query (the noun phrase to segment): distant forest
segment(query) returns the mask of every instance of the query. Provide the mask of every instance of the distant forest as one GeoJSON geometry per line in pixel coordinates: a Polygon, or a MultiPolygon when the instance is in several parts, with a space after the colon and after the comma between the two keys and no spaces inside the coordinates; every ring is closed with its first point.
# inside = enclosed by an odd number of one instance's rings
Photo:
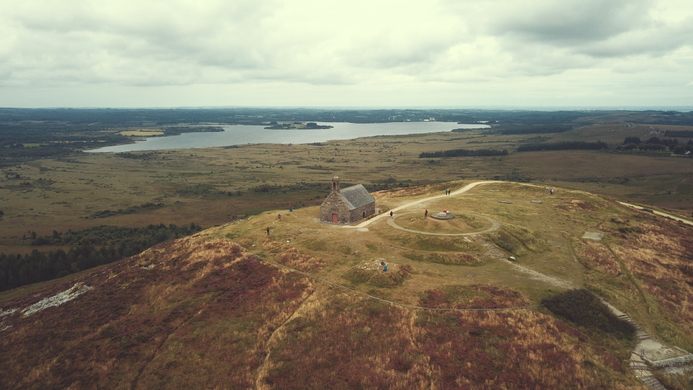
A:
{"type": "Polygon", "coordinates": [[[530,143],[521,145],[516,149],[518,152],[541,151],[573,150],[595,150],[608,149],[608,145],[605,143],[600,141],[596,142],[572,141],[566,141],[564,142],[542,143],[530,143]]]}
{"type": "MultiPolygon", "coordinates": [[[[622,145],[612,146],[611,151],[656,152],[667,152],[679,155],[689,155],[693,154],[693,140],[688,140],[688,142],[680,142],[674,138],[662,138],[652,137],[644,141],[637,137],[626,137],[622,145]]],[[[565,141],[559,142],[526,143],[521,145],[516,148],[516,152],[556,151],[575,150],[609,150],[609,145],[600,141],[595,142],[577,141],[565,141]]],[[[462,157],[497,156],[504,156],[509,154],[508,150],[486,149],[453,149],[449,150],[430,152],[423,152],[419,154],[419,158],[439,158],[462,157]]]]}
{"type": "Polygon", "coordinates": [[[502,125],[499,128],[492,130],[492,133],[504,135],[538,134],[559,133],[572,130],[574,126],[566,124],[538,124],[514,125],[510,124],[502,125]]]}
{"type": "Polygon", "coordinates": [[[129,228],[109,226],[100,226],[76,232],[70,231],[62,233],[55,231],[50,236],[39,236],[34,232],[30,232],[23,238],[30,241],[32,246],[67,246],[67,250],[40,251],[36,249],[29,254],[21,255],[0,253],[0,291],[9,289],[32,283],[48,280],[84,270],[134,255],[149,247],[168,240],[192,234],[200,230],[200,226],[193,224],[187,226],[165,225],[148,225],[142,228],[129,228]]]}
{"type": "MultiPolygon", "coordinates": [[[[660,152],[667,151],[677,155],[693,154],[693,140],[688,140],[688,142],[679,142],[679,140],[675,138],[664,138],[652,137],[644,141],[643,141],[638,137],[625,137],[623,144],[616,149],[624,151],[631,151],[660,152]]],[[[685,131],[675,132],[676,133],[690,133],[685,131]]],[[[672,133],[668,131],[665,133],[672,133]]]]}
{"type": "MultiPolygon", "coordinates": [[[[150,109],[35,109],[0,108],[0,167],[41,158],[55,158],[97,147],[134,142],[131,138],[119,134],[119,130],[142,127],[158,127],[164,129],[166,134],[197,131],[220,131],[216,124],[233,124],[266,125],[273,122],[341,122],[361,123],[414,122],[433,119],[440,121],[463,123],[487,123],[491,125],[490,133],[513,135],[517,134],[552,133],[565,132],[580,126],[601,122],[627,121],[637,123],[676,125],[693,125],[693,112],[663,111],[615,111],[572,110],[550,111],[510,110],[431,109],[357,109],[267,108],[150,109]]],[[[688,134],[670,130],[666,137],[679,137],[688,134]]]]}
{"type": "Polygon", "coordinates": [[[450,150],[431,152],[424,152],[420,153],[419,158],[438,158],[455,157],[488,156],[504,156],[508,154],[508,150],[480,149],[454,149],[450,150]]]}

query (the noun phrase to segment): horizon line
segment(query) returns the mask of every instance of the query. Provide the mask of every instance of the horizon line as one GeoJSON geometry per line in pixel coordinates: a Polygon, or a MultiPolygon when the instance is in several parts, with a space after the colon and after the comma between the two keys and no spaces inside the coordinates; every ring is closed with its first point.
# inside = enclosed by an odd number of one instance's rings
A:
{"type": "Polygon", "coordinates": [[[524,106],[504,105],[482,106],[408,106],[404,105],[398,106],[352,106],[346,105],[340,106],[294,105],[270,105],[266,106],[260,105],[221,105],[217,106],[35,106],[31,107],[23,106],[0,106],[0,110],[175,110],[196,109],[203,110],[226,109],[263,109],[267,110],[290,109],[321,110],[428,110],[451,110],[484,111],[498,110],[503,111],[559,111],[563,110],[580,111],[666,111],[693,112],[693,105],[650,105],[606,105],[586,106],[582,105],[524,106]]]}

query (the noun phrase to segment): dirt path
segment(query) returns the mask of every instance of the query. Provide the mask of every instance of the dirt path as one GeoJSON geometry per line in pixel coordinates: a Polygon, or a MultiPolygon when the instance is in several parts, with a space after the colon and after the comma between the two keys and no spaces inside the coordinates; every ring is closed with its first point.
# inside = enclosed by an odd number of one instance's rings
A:
{"type": "MultiPolygon", "coordinates": [[[[449,196],[455,196],[463,194],[480,185],[502,183],[507,183],[538,188],[542,188],[545,186],[527,183],[511,182],[503,181],[489,180],[487,181],[479,181],[470,183],[459,189],[452,192],[449,196]]],[[[405,203],[390,210],[396,212],[434,200],[446,198],[446,195],[435,195],[405,203]]],[[[651,210],[653,214],[680,222],[693,227],[693,221],[680,216],[655,210],[651,210]]],[[[345,228],[364,228],[371,224],[389,216],[389,213],[382,213],[357,225],[342,226],[345,228]]],[[[621,205],[643,211],[648,209],[644,207],[626,202],[616,201],[621,205]]],[[[595,195],[586,191],[576,190],[570,190],[562,189],[562,191],[567,191],[573,193],[578,193],[593,196],[595,195]]]]}
{"type": "Polygon", "coordinates": [[[642,211],[651,211],[653,214],[674,220],[685,224],[693,227],[693,221],[684,218],[679,216],[668,213],[650,209],[637,205],[620,201],[616,201],[621,205],[642,211]]]}
{"type": "MultiPolygon", "coordinates": [[[[619,310],[607,302],[602,300],[612,313],[618,317],[636,326],[638,342],[630,357],[630,366],[637,378],[652,390],[667,390],[653,375],[652,370],[661,368],[668,369],[686,369],[693,365],[693,355],[680,348],[667,346],[654,339],[639,326],[625,313],[619,310]]],[[[561,288],[568,289],[577,287],[565,280],[547,275],[513,262],[508,261],[503,253],[492,245],[487,243],[487,247],[497,258],[510,264],[514,269],[527,275],[531,278],[561,288]]],[[[348,287],[331,282],[327,282],[330,286],[351,291],[386,303],[411,309],[426,310],[433,309],[419,306],[395,302],[358,291],[348,287]]],[[[436,195],[415,200],[391,209],[393,213],[434,200],[446,198],[446,195],[436,195]]],[[[463,194],[480,185],[499,183],[510,183],[501,181],[478,181],[466,185],[458,190],[452,192],[449,196],[455,196],[463,194]]],[[[364,229],[371,224],[389,216],[389,213],[383,213],[357,225],[344,226],[344,228],[364,229]]],[[[693,226],[693,221],[668,213],[653,210],[652,214],[693,226]]],[[[419,234],[442,235],[472,235],[482,233],[478,232],[462,234],[428,233],[416,231],[398,226],[391,218],[387,223],[394,228],[419,234]]],[[[437,311],[483,311],[528,309],[527,308],[485,309],[451,309],[437,308],[437,311]]],[[[617,201],[621,205],[639,210],[646,211],[644,207],[625,202],[617,201]]],[[[579,193],[594,196],[594,194],[577,190],[563,190],[575,193],[579,193]]],[[[539,185],[524,183],[512,183],[526,186],[541,188],[539,185]]],[[[501,225],[494,221],[493,231],[501,225]]]]}
{"type": "MultiPolygon", "coordinates": [[[[454,191],[449,195],[437,195],[419,199],[403,204],[392,209],[389,211],[396,212],[418,205],[434,200],[445,198],[449,196],[456,196],[464,193],[480,185],[496,183],[503,183],[500,181],[478,181],[466,185],[459,189],[454,191]]],[[[352,225],[342,226],[345,228],[364,228],[373,223],[385,218],[389,217],[389,213],[382,213],[357,225],[352,225]]]]}
{"type": "Polygon", "coordinates": [[[263,390],[271,387],[264,381],[269,375],[271,363],[271,356],[272,348],[277,339],[282,337],[286,334],[285,325],[287,324],[292,320],[299,316],[311,306],[310,301],[315,299],[315,290],[312,290],[304,297],[299,305],[269,336],[264,347],[265,355],[261,364],[257,369],[255,383],[255,389],[263,390]]]}

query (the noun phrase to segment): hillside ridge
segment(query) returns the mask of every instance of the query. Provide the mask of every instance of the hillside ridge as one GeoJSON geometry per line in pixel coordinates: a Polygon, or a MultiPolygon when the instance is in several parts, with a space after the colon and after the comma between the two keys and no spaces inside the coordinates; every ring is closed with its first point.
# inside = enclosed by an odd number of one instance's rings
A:
{"type": "Polygon", "coordinates": [[[31,383],[66,387],[94,385],[139,388],[179,386],[283,388],[306,387],[299,372],[310,372],[313,383],[336,387],[370,386],[443,388],[485,383],[489,387],[638,387],[636,376],[651,388],[670,372],[655,361],[687,361],[685,350],[666,345],[689,344],[687,302],[676,309],[658,288],[663,277],[680,287],[681,297],[690,296],[683,270],[690,228],[641,211],[635,211],[595,195],[558,188],[553,196],[540,187],[485,181],[466,184],[450,196],[433,195],[435,188],[376,192],[378,203],[395,216],[385,213],[348,229],[318,223],[315,208],[298,209],[277,219],[277,211],[212,228],[186,238],[159,245],[126,260],[58,280],[0,294],[0,364],[18,374],[0,380],[3,388],[19,388],[31,383]],[[555,317],[538,302],[560,290],[585,287],[597,291],[616,315],[638,324],[639,332],[662,346],[645,350],[641,340],[630,341],[555,317]],[[426,207],[433,209],[444,206],[456,211],[472,229],[484,229],[487,216],[498,221],[498,229],[469,236],[453,237],[430,235],[443,226],[417,215],[426,207]],[[582,232],[598,230],[622,260],[616,272],[602,242],[581,238],[582,232]],[[68,291],[80,293],[24,316],[27,308],[68,291]],[[668,263],[656,265],[641,245],[653,241],[668,263]],[[400,220],[420,233],[395,230],[389,222],[400,220]],[[377,267],[382,258],[390,264],[387,274],[377,267]],[[646,303],[630,292],[635,288],[644,291],[646,303]],[[354,358],[347,361],[335,358],[346,350],[354,358]],[[546,375],[547,368],[571,375],[546,375]],[[53,340],[51,348],[42,348],[47,337],[53,340]],[[661,356],[662,349],[679,355],[661,356]]]}

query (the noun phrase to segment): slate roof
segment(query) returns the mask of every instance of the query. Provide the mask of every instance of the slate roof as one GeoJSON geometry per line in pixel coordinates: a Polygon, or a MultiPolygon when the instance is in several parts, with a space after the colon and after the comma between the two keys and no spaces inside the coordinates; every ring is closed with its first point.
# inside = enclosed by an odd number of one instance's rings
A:
{"type": "Polygon", "coordinates": [[[342,189],[341,189],[340,193],[346,200],[350,210],[353,210],[368,204],[376,202],[371,194],[367,191],[363,185],[358,184],[342,189]]]}

